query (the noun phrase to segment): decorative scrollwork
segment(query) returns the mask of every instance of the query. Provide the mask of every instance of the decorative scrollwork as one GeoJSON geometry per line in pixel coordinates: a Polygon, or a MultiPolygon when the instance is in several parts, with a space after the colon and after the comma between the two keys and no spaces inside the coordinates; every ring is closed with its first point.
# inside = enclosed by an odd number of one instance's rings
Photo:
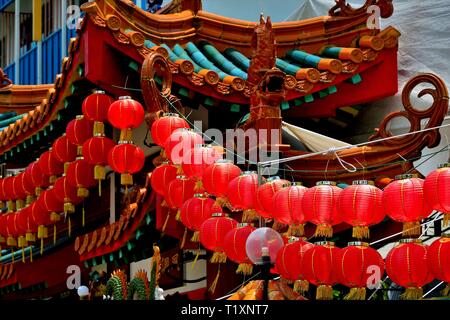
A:
{"type": "MultiPolygon", "coordinates": [[[[405,110],[392,113],[387,116],[382,122],[376,133],[369,138],[369,140],[375,140],[393,136],[386,127],[393,118],[403,117],[409,120],[410,126],[410,132],[422,130],[421,122],[426,119],[428,120],[425,128],[432,128],[441,125],[448,111],[448,91],[444,82],[441,78],[433,74],[428,73],[418,75],[408,81],[403,90],[402,95],[402,103],[405,110]],[[434,88],[428,88],[421,90],[418,94],[419,99],[425,95],[429,95],[434,99],[432,104],[427,110],[420,110],[414,107],[411,103],[410,97],[415,87],[423,83],[431,84],[434,88]]],[[[439,130],[432,130],[381,142],[382,145],[400,145],[417,141],[430,148],[434,147],[439,144],[440,140],[439,130]]]]}
{"type": "Polygon", "coordinates": [[[298,81],[296,85],[296,91],[303,93],[306,93],[312,90],[314,86],[314,84],[310,82],[305,80],[300,80],[302,81],[298,81]]]}
{"type": "Polygon", "coordinates": [[[344,62],[343,65],[342,72],[345,73],[352,73],[356,71],[358,69],[359,65],[350,61],[346,61],[348,62],[344,62]]]}
{"type": "Polygon", "coordinates": [[[286,75],[285,81],[284,82],[284,86],[286,90],[292,90],[296,87],[297,81],[295,77],[291,75],[286,75]]]}
{"type": "Polygon", "coordinates": [[[394,9],[393,7],[392,0],[366,0],[366,3],[360,8],[355,9],[349,4],[348,4],[346,0],[335,0],[336,4],[329,10],[329,16],[339,16],[343,17],[363,15],[363,14],[367,14],[367,10],[370,6],[375,5],[380,8],[380,14],[382,18],[386,18],[390,17],[393,13],[394,9]]]}

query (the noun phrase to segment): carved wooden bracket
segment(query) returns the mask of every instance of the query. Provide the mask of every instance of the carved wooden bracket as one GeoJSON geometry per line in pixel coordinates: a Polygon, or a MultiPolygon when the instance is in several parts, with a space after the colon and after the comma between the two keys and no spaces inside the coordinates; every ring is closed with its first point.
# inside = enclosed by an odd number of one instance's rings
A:
{"type": "Polygon", "coordinates": [[[349,4],[344,0],[335,0],[336,4],[329,10],[329,16],[340,16],[345,17],[362,15],[367,14],[367,10],[370,6],[374,5],[380,7],[380,13],[382,18],[386,18],[390,17],[393,13],[394,9],[393,7],[392,0],[366,0],[366,3],[360,8],[355,9],[349,4]]]}

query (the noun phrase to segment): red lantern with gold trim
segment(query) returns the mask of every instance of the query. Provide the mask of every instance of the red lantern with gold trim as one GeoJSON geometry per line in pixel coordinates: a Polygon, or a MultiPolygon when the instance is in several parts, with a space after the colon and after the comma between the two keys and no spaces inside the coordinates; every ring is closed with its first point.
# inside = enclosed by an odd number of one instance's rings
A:
{"type": "Polygon", "coordinates": [[[63,163],[66,163],[71,162],[75,160],[77,155],[77,146],[71,142],[69,140],[65,134],[64,135],[60,137],[55,140],[52,146],[52,152],[57,160],[58,160],[63,163]]]}
{"type": "Polygon", "coordinates": [[[447,296],[450,294],[450,234],[444,234],[432,243],[428,249],[427,254],[427,258],[428,266],[433,276],[438,280],[443,281],[447,283],[447,286],[444,290],[442,295],[447,296]]]}
{"type": "Polygon", "coordinates": [[[111,149],[108,155],[108,162],[112,169],[116,172],[121,173],[121,184],[126,186],[133,185],[133,180],[132,175],[140,171],[144,167],[145,161],[145,155],[142,149],[134,145],[134,144],[122,141],[117,145],[111,149]]]}
{"type": "Polygon", "coordinates": [[[41,254],[43,253],[44,245],[44,241],[48,236],[48,231],[47,226],[53,224],[50,218],[50,214],[43,207],[41,203],[42,199],[41,201],[34,201],[30,206],[32,223],[38,226],[37,234],[37,238],[41,240],[41,254]]]}
{"type": "Polygon", "coordinates": [[[387,215],[393,220],[403,223],[403,236],[416,236],[421,234],[421,229],[420,220],[424,219],[431,215],[432,209],[425,199],[423,185],[424,187],[424,180],[412,175],[400,175],[384,189],[382,198],[387,215]]]}
{"type": "Polygon", "coordinates": [[[7,228],[7,215],[9,214],[1,214],[0,217],[0,243],[2,243],[6,242],[6,239],[8,235],[7,228]]]}
{"type": "Polygon", "coordinates": [[[219,153],[217,149],[207,145],[198,145],[193,148],[187,151],[184,156],[184,160],[182,164],[182,168],[185,175],[197,181],[196,187],[196,191],[202,190],[203,186],[202,181],[203,175],[207,167],[212,164],[218,159],[222,158],[222,154],[219,153]]]}
{"type": "Polygon", "coordinates": [[[25,171],[26,175],[26,177],[31,184],[35,187],[35,191],[36,195],[39,195],[41,188],[46,188],[49,184],[49,177],[43,173],[43,172],[38,163],[38,161],[35,161],[29,165],[25,171]]]}
{"type": "MultiPolygon", "coordinates": [[[[351,289],[348,295],[343,298],[346,300],[366,300],[366,288],[368,285],[369,278],[374,275],[379,275],[379,282],[384,273],[384,261],[378,251],[368,246],[368,243],[360,242],[350,242],[347,247],[341,249],[341,261],[338,268],[340,275],[340,283],[351,289]]],[[[379,283],[370,283],[373,287],[377,287],[379,283]]]]}
{"type": "Polygon", "coordinates": [[[304,225],[307,221],[302,208],[302,200],[307,188],[300,183],[294,183],[290,186],[280,189],[274,194],[273,201],[274,210],[272,215],[274,219],[284,224],[289,225],[289,234],[296,236],[302,236],[304,232],[304,225]]]}
{"type": "Polygon", "coordinates": [[[450,195],[448,191],[450,188],[450,163],[440,165],[438,169],[430,173],[426,178],[423,186],[425,197],[427,202],[433,209],[443,213],[444,215],[444,226],[448,225],[450,221],[450,195]]]}
{"type": "Polygon", "coordinates": [[[341,252],[339,248],[335,247],[334,243],[325,241],[326,242],[319,242],[314,246],[305,252],[303,261],[304,261],[303,267],[305,278],[308,282],[317,286],[316,297],[317,300],[333,300],[333,291],[332,286],[339,282],[339,267],[341,252]]]}
{"type": "Polygon", "coordinates": [[[164,162],[159,166],[154,169],[151,175],[151,183],[152,189],[160,195],[165,196],[166,186],[177,177],[178,168],[168,162],[164,162]]]}
{"type": "Polygon", "coordinates": [[[151,135],[154,143],[164,148],[165,143],[170,136],[175,130],[183,128],[189,128],[189,124],[184,119],[180,118],[178,114],[170,113],[165,113],[159,118],[154,121],[151,127],[151,135]]]}
{"type": "Polygon", "coordinates": [[[433,277],[427,263],[427,256],[428,246],[424,245],[420,239],[401,239],[400,244],[391,249],[385,260],[387,274],[392,281],[401,286],[406,288],[405,294],[400,295],[401,299],[410,300],[417,300],[423,298],[423,291],[422,287],[432,281],[433,277]]]}
{"type": "MultiPolygon", "coordinates": [[[[178,176],[166,186],[165,199],[167,204],[170,209],[179,209],[182,207],[183,203],[194,196],[195,192],[195,182],[185,176],[181,175],[182,176],[178,176]]],[[[178,210],[176,216],[176,220],[180,220],[181,211],[178,210]]],[[[164,230],[169,218],[169,214],[168,214],[165,221],[163,229],[164,230]]]]}
{"type": "Polygon", "coordinates": [[[78,158],[76,161],[71,163],[68,167],[66,176],[69,183],[72,187],[78,188],[77,193],[78,197],[85,198],[89,195],[88,189],[96,185],[96,182],[94,178],[94,166],[90,164],[82,158],[78,158]]]}
{"type": "Polygon", "coordinates": [[[70,184],[67,177],[61,177],[55,182],[54,189],[55,194],[59,201],[64,203],[64,213],[74,213],[75,209],[74,205],[81,203],[83,200],[83,198],[78,196],[77,188],[70,184]]]}
{"type": "Polygon", "coordinates": [[[113,98],[107,95],[104,91],[100,90],[95,90],[92,94],[85,98],[82,105],[82,111],[84,116],[89,120],[94,122],[94,135],[99,134],[104,134],[104,126],[103,122],[108,121],[108,112],[110,105],[114,102],[113,98]]]}
{"type": "Polygon", "coordinates": [[[236,178],[240,176],[241,172],[240,168],[232,163],[232,161],[224,159],[219,159],[205,169],[202,179],[205,190],[210,194],[216,197],[217,204],[223,206],[229,206],[228,193],[228,187],[231,181],[236,178]]]}
{"type": "Polygon", "coordinates": [[[19,187],[26,198],[26,203],[27,205],[31,204],[32,200],[33,200],[33,196],[35,193],[35,187],[32,185],[28,176],[29,172],[25,171],[18,175],[19,185],[19,187]]]}
{"type": "Polygon", "coordinates": [[[382,200],[383,191],[376,187],[372,181],[362,180],[357,181],[353,181],[352,185],[342,190],[340,194],[338,203],[339,209],[343,217],[343,221],[353,226],[353,237],[358,239],[369,238],[369,226],[380,223],[385,218],[385,212],[382,200]]]}
{"type": "Polygon", "coordinates": [[[291,237],[288,242],[283,248],[278,251],[275,266],[281,277],[294,282],[294,291],[303,293],[309,290],[309,282],[305,279],[304,262],[305,253],[315,246],[311,243],[307,242],[305,238],[291,237]]]}
{"type": "Polygon", "coordinates": [[[108,119],[112,126],[121,130],[121,134],[120,141],[131,141],[132,137],[131,134],[131,130],[139,127],[144,120],[145,111],[142,105],[137,101],[132,99],[128,96],[122,96],[116,101],[111,104],[108,110],[108,119]]]}
{"type": "Polygon", "coordinates": [[[336,183],[329,181],[322,181],[317,183],[317,185],[307,190],[304,195],[302,201],[302,209],[306,216],[307,221],[311,222],[316,225],[315,237],[316,236],[332,237],[333,233],[333,228],[331,227],[342,222],[342,216],[338,206],[338,200],[342,189],[336,186],[336,183]]]}
{"type": "Polygon", "coordinates": [[[182,128],[174,131],[167,140],[164,145],[165,146],[166,156],[176,165],[181,165],[185,161],[187,152],[193,148],[198,145],[203,145],[204,141],[201,135],[191,129],[186,129],[182,128]]]}
{"type": "Polygon", "coordinates": [[[93,122],[81,115],[78,115],[75,120],[70,121],[66,128],[66,136],[69,141],[74,144],[78,146],[82,146],[84,142],[93,136],[93,122]]]}
{"type": "Polygon", "coordinates": [[[256,205],[256,195],[258,188],[258,176],[256,172],[250,171],[245,171],[239,176],[231,180],[228,187],[228,197],[231,204],[235,210],[244,210],[243,214],[242,221],[251,221],[257,218],[257,213],[255,209],[256,205]]]}
{"type": "Polygon", "coordinates": [[[220,207],[215,206],[214,200],[208,197],[203,194],[195,194],[194,197],[188,199],[182,204],[180,212],[180,219],[183,224],[189,229],[195,231],[191,239],[192,242],[199,242],[199,231],[201,226],[203,222],[211,217],[213,213],[218,213],[222,212],[220,207]]]}
{"type": "Polygon", "coordinates": [[[26,240],[32,242],[34,241],[34,237],[33,233],[37,233],[38,225],[35,224],[31,216],[31,205],[24,208],[17,213],[18,215],[17,223],[19,228],[23,234],[26,234],[26,240]]]}
{"type": "Polygon", "coordinates": [[[53,241],[56,243],[56,224],[60,219],[60,213],[64,211],[64,202],[60,201],[56,195],[55,189],[54,188],[47,190],[42,192],[38,200],[37,200],[42,208],[50,215],[50,221],[52,222],[54,231],[53,241]]]}
{"type": "Polygon", "coordinates": [[[276,192],[280,190],[285,187],[290,186],[290,182],[277,176],[267,179],[263,184],[259,186],[257,191],[256,198],[257,204],[256,209],[259,215],[265,218],[271,218],[274,211],[274,205],[273,198],[276,192]]]}
{"type": "Polygon", "coordinates": [[[51,148],[51,150],[44,152],[40,157],[38,163],[44,175],[46,175],[50,177],[50,183],[54,183],[55,179],[56,181],[56,176],[60,175],[64,173],[64,163],[59,161],[55,156],[52,150],[51,148]]]}
{"type": "Polygon", "coordinates": [[[101,197],[101,181],[106,179],[105,167],[108,163],[108,155],[110,151],[114,148],[115,144],[112,140],[104,136],[99,135],[93,137],[89,139],[83,144],[82,153],[85,160],[89,163],[95,166],[94,171],[94,179],[98,180],[99,190],[99,194],[101,197]]]}
{"type": "Polygon", "coordinates": [[[224,239],[224,250],[227,257],[232,261],[238,264],[238,269],[237,267],[236,273],[247,275],[251,275],[253,271],[253,265],[247,255],[246,250],[246,243],[247,239],[252,232],[257,229],[252,226],[246,223],[241,223],[235,228],[227,232],[224,239]]]}
{"type": "Polygon", "coordinates": [[[8,213],[13,212],[15,209],[15,202],[16,196],[14,190],[14,183],[15,177],[13,176],[9,176],[3,179],[3,190],[5,197],[7,201],[8,213]]]}

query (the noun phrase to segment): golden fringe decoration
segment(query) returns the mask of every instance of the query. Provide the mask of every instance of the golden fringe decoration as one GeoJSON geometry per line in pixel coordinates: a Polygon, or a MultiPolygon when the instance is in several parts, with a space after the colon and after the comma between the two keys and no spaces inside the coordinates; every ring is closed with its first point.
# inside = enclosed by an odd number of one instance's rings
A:
{"type": "Polygon", "coordinates": [[[201,180],[197,180],[195,184],[194,191],[198,192],[203,190],[203,184],[201,180]]]}
{"type": "Polygon", "coordinates": [[[196,255],[191,268],[193,270],[198,259],[200,254],[200,248],[199,248],[196,255]]]}
{"type": "Polygon", "coordinates": [[[83,156],[82,151],[83,146],[81,145],[79,146],[77,146],[77,155],[78,157],[82,157],[83,156]]]}
{"type": "Polygon", "coordinates": [[[160,157],[163,159],[167,159],[167,155],[165,149],[161,149],[160,153],[160,157]]]}
{"type": "Polygon", "coordinates": [[[443,226],[446,227],[450,225],[450,213],[445,213],[443,219],[443,226]]]}
{"type": "Polygon", "coordinates": [[[168,205],[165,199],[161,202],[161,207],[168,207],[168,205]]]}
{"type": "Polygon", "coordinates": [[[82,211],[82,227],[86,226],[85,225],[85,207],[83,202],[82,211]]]}
{"type": "Polygon", "coordinates": [[[24,208],[24,201],[20,199],[18,200],[16,200],[16,211],[20,210],[20,209],[24,208]]]}
{"type": "Polygon", "coordinates": [[[23,247],[22,248],[21,252],[22,250],[22,263],[25,263],[25,251],[23,247]]]}
{"type": "Polygon", "coordinates": [[[320,285],[317,287],[316,296],[316,300],[333,300],[333,290],[332,286],[326,285],[320,285]]]}
{"type": "Polygon", "coordinates": [[[415,222],[407,222],[403,223],[403,230],[402,235],[405,236],[418,236],[421,234],[422,228],[419,222],[417,221],[415,222]]]}
{"type": "Polygon", "coordinates": [[[406,288],[405,292],[404,293],[400,295],[400,299],[405,300],[418,300],[422,299],[423,295],[423,289],[420,287],[414,287],[410,288],[406,288]]]}
{"type": "Polygon", "coordinates": [[[442,290],[442,295],[446,297],[450,297],[450,284],[448,283],[446,287],[442,290]]]}
{"type": "Polygon", "coordinates": [[[190,241],[193,242],[199,242],[199,233],[200,235],[199,231],[195,231],[192,236],[190,241]]]}
{"type": "Polygon", "coordinates": [[[257,211],[254,209],[247,209],[243,211],[242,220],[242,222],[250,222],[255,221],[258,217],[257,211]]]}
{"type": "Polygon", "coordinates": [[[71,225],[71,218],[69,214],[68,219],[68,236],[71,237],[71,228],[72,230],[71,225]]]}
{"type": "Polygon", "coordinates": [[[177,175],[183,175],[183,170],[181,165],[175,165],[177,168],[177,175]]]}
{"type": "Polygon", "coordinates": [[[54,224],[53,227],[53,242],[54,246],[56,244],[57,232],[56,228],[56,224],[54,224]]]}
{"type": "Polygon", "coordinates": [[[241,263],[240,265],[239,263],[237,270],[236,269],[236,274],[242,274],[246,276],[251,275],[253,272],[253,265],[248,263],[241,263]]]}
{"type": "Polygon", "coordinates": [[[95,121],[94,124],[93,131],[93,135],[96,136],[103,136],[105,135],[104,124],[103,122],[95,121]]]}
{"type": "Polygon", "coordinates": [[[290,226],[290,228],[291,236],[302,237],[304,234],[304,224],[294,224],[290,226]]]}
{"type": "Polygon", "coordinates": [[[3,201],[0,201],[0,209],[2,209],[6,206],[5,205],[3,201]]]}
{"type": "Polygon", "coordinates": [[[51,185],[52,183],[52,185],[56,182],[57,178],[57,176],[55,175],[51,175],[53,176],[50,176],[49,181],[51,185]]]}
{"type": "Polygon", "coordinates": [[[333,235],[333,230],[332,226],[324,224],[319,224],[321,225],[317,225],[314,237],[322,237],[331,238],[333,235]]]}
{"type": "Polygon", "coordinates": [[[40,252],[41,255],[43,255],[44,246],[44,242],[42,237],[41,239],[40,252]]]}
{"type": "Polygon", "coordinates": [[[293,291],[302,295],[309,290],[309,282],[306,280],[296,280],[294,283],[293,291]]]}
{"type": "Polygon", "coordinates": [[[370,238],[370,231],[368,227],[366,226],[354,226],[352,230],[352,237],[358,239],[362,239],[366,238],[366,239],[370,238]]]}
{"type": "Polygon", "coordinates": [[[70,164],[70,162],[65,162],[64,165],[64,175],[68,174],[67,173],[68,168],[70,164]]]}
{"type": "Polygon", "coordinates": [[[102,180],[104,180],[106,176],[105,167],[100,165],[96,165],[94,168],[94,179],[97,180],[98,180],[98,191],[100,198],[102,193],[101,191],[102,189],[102,184],[101,186],[102,180]]]}
{"type": "Polygon", "coordinates": [[[229,202],[230,201],[226,198],[228,197],[217,197],[215,201],[215,205],[222,207],[225,207],[229,202]]]}
{"type": "Polygon", "coordinates": [[[30,261],[32,264],[33,260],[33,255],[32,246],[29,246],[30,256],[30,261]]]}
{"type": "Polygon", "coordinates": [[[176,214],[176,218],[175,216],[176,221],[181,221],[181,209],[178,209],[176,214]]]}
{"type": "Polygon", "coordinates": [[[182,240],[180,247],[180,249],[183,249],[184,248],[187,235],[187,228],[185,228],[185,229],[182,240]]]}
{"type": "Polygon", "coordinates": [[[131,128],[126,128],[128,129],[122,129],[120,135],[120,141],[132,141],[132,133],[133,133],[131,128]]]}
{"type": "Polygon", "coordinates": [[[214,253],[211,259],[210,260],[211,263],[226,263],[227,259],[227,257],[225,253],[223,252],[214,252],[214,253]]]}
{"type": "Polygon", "coordinates": [[[85,198],[89,196],[89,190],[86,188],[81,187],[77,189],[77,196],[81,198],[85,198]]]}
{"type": "Polygon", "coordinates": [[[123,174],[121,174],[121,185],[128,186],[129,186],[133,185],[133,176],[131,174],[127,173],[123,174]]]}
{"type": "Polygon", "coordinates": [[[36,187],[35,190],[35,194],[38,198],[40,196],[42,189],[40,187],[36,187]]]}
{"type": "Polygon", "coordinates": [[[15,204],[12,200],[8,200],[7,203],[8,213],[11,213],[15,211],[15,204]]]}
{"type": "Polygon", "coordinates": [[[70,213],[74,213],[75,211],[75,207],[72,203],[68,202],[65,202],[64,205],[64,213],[66,214],[70,213]]]}
{"type": "Polygon", "coordinates": [[[220,265],[219,263],[218,271],[216,276],[213,282],[208,290],[209,292],[214,293],[216,289],[220,274],[220,265]]]}
{"type": "Polygon", "coordinates": [[[165,221],[162,228],[162,232],[164,233],[168,223],[170,216],[170,214],[169,211],[166,217],[165,221]]]}
{"type": "Polygon", "coordinates": [[[7,246],[8,246],[12,247],[17,246],[17,242],[12,236],[8,236],[7,239],[7,246]]]}
{"type": "Polygon", "coordinates": [[[351,288],[349,292],[343,299],[346,300],[365,300],[366,298],[366,288],[351,288]]]}
{"type": "Polygon", "coordinates": [[[33,200],[34,202],[34,197],[32,195],[28,195],[26,198],[26,204],[27,206],[32,204],[33,200]]]}

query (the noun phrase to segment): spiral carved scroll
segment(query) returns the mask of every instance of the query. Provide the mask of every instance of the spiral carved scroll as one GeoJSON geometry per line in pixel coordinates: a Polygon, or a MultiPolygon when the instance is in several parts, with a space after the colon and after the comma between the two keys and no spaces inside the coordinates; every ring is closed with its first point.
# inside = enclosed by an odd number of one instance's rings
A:
{"type": "MultiPolygon", "coordinates": [[[[433,74],[426,73],[418,75],[408,81],[402,92],[402,103],[405,110],[392,113],[387,116],[382,122],[376,133],[369,138],[369,141],[391,137],[392,135],[387,127],[391,120],[400,117],[404,117],[410,122],[410,132],[418,131],[424,129],[436,127],[441,125],[448,111],[448,91],[444,82],[441,78],[433,74]],[[435,88],[428,88],[421,90],[418,94],[419,99],[425,95],[429,95],[433,98],[433,102],[431,106],[425,110],[419,110],[412,105],[410,97],[413,90],[422,83],[430,84],[435,88]],[[421,120],[428,120],[426,126],[422,129],[421,120]]],[[[379,144],[391,146],[414,143],[418,143],[418,147],[422,146],[426,146],[430,148],[437,146],[440,141],[440,137],[439,130],[436,129],[385,141],[379,144]]]]}

